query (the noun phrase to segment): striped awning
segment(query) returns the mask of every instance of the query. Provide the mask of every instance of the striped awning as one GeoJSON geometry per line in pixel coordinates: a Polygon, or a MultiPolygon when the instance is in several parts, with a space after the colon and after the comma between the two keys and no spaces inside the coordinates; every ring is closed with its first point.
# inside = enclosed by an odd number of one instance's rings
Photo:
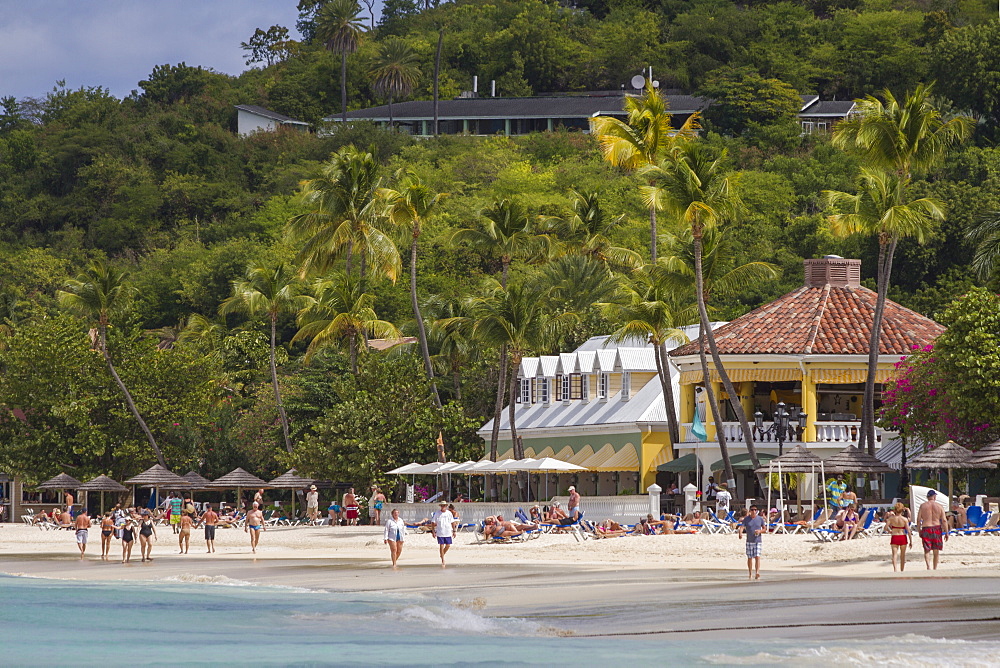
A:
{"type": "Polygon", "coordinates": [[[536,454],[534,447],[529,447],[525,449],[525,458],[531,458],[540,459],[546,457],[553,457],[553,450],[551,446],[547,446],[536,454]]]}
{"type": "Polygon", "coordinates": [[[514,459],[514,451],[512,447],[506,451],[498,454],[496,461],[500,461],[510,459],[514,459]]]}
{"type": "MultiPolygon", "coordinates": [[[[769,382],[798,381],[802,379],[801,369],[796,368],[748,368],[744,369],[726,369],[731,381],[736,382],[754,381],[769,382]]],[[[688,384],[701,383],[703,378],[702,370],[691,370],[680,373],[680,384],[688,384]]],[[[709,373],[712,382],[720,382],[721,378],[716,370],[710,368],[709,373]]]]}
{"type": "Polygon", "coordinates": [[[615,455],[615,451],[612,445],[608,442],[596,452],[579,465],[591,470],[600,470],[601,465],[605,463],[615,455]]]}
{"type": "Polygon", "coordinates": [[[627,444],[620,450],[602,464],[596,467],[596,471],[637,471],[639,467],[639,459],[634,446],[627,444]]]}
{"type": "Polygon", "coordinates": [[[570,461],[574,455],[574,451],[572,447],[567,445],[565,446],[554,455],[553,454],[553,458],[563,461],[570,461]]]}
{"type": "Polygon", "coordinates": [[[559,458],[577,465],[584,466],[584,462],[594,454],[594,450],[590,445],[586,445],[580,452],[571,454],[570,458],[564,458],[560,456],[559,458]]]}
{"type": "MultiPolygon", "coordinates": [[[[810,370],[810,376],[815,383],[834,384],[852,384],[865,383],[867,376],[867,369],[832,369],[814,368],[810,370]]],[[[894,373],[894,369],[885,369],[879,368],[876,372],[876,382],[881,383],[885,383],[893,377],[894,373]]]]}
{"type": "Polygon", "coordinates": [[[660,451],[654,459],[651,466],[655,469],[662,465],[670,462],[674,460],[673,455],[673,449],[669,444],[663,446],[660,451]]]}

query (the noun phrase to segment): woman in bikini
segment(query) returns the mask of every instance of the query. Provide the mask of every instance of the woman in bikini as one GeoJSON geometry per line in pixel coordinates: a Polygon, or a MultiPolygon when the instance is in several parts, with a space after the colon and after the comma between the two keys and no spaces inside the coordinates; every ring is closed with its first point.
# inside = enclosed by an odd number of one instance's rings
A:
{"type": "Polygon", "coordinates": [[[101,521],[101,543],[102,552],[101,556],[102,560],[107,560],[109,555],[111,540],[114,533],[115,527],[110,513],[105,513],[101,521]]]}
{"type": "Polygon", "coordinates": [[[912,537],[909,520],[905,515],[905,505],[898,501],[886,519],[886,524],[890,529],[891,558],[894,571],[905,571],[906,547],[912,547],[912,537]]]}
{"type": "Polygon", "coordinates": [[[845,540],[851,538],[853,538],[858,526],[859,518],[856,509],[855,504],[851,503],[845,512],[842,522],[842,535],[840,540],[845,540]]]}
{"type": "Polygon", "coordinates": [[[150,518],[148,511],[143,511],[142,518],[139,525],[139,539],[141,551],[142,562],[148,561],[152,561],[151,552],[152,544],[152,540],[157,538],[155,530],[154,523],[150,518]]]}

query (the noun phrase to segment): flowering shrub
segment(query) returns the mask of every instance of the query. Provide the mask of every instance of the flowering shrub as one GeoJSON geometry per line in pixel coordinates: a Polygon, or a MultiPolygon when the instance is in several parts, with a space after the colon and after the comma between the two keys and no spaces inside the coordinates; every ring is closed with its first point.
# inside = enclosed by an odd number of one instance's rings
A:
{"type": "Polygon", "coordinates": [[[884,428],[899,430],[932,446],[951,440],[974,449],[996,439],[1000,434],[1000,297],[984,289],[976,289],[952,303],[940,318],[949,329],[932,345],[914,348],[913,354],[896,362],[897,376],[884,387],[880,423],[884,428]]]}

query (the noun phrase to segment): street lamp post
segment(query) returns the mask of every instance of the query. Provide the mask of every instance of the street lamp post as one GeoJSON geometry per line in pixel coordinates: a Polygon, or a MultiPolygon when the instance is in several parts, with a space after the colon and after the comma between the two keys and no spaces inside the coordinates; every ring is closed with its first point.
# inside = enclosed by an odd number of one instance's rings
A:
{"type": "Polygon", "coordinates": [[[779,458],[783,453],[783,446],[785,439],[789,422],[790,415],[786,410],[786,406],[784,402],[778,402],[774,417],[774,426],[779,447],[779,458]]]}

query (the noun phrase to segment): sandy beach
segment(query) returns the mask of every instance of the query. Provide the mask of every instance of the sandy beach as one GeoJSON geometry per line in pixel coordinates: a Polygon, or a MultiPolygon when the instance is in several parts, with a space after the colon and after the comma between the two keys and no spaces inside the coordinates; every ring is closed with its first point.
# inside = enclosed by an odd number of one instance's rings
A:
{"type": "Polygon", "coordinates": [[[926,572],[918,541],[905,573],[893,574],[886,537],[827,544],[803,535],[766,535],[763,580],[748,583],[742,541],[733,535],[686,535],[619,538],[578,542],[572,535],[544,535],[527,543],[475,545],[470,534],[460,534],[443,570],[437,559],[437,546],[429,535],[409,535],[398,572],[391,570],[380,528],[273,528],[263,533],[257,555],[251,553],[246,532],[234,529],[218,531],[216,554],[206,554],[200,531],[194,532],[190,554],[178,555],[176,536],[164,526],[153,550],[154,562],[120,564],[120,542],[113,541],[110,562],[100,560],[100,532],[92,529],[86,559],[80,560],[72,533],[7,524],[0,528],[0,573],[85,581],[139,580],[217,584],[236,582],[347,592],[384,592],[421,595],[487,615],[532,619],[565,635],[669,634],[760,633],[763,628],[780,637],[810,636],[821,626],[827,634],[833,619],[843,637],[878,637],[906,632],[972,639],[990,638],[1000,631],[997,575],[1000,571],[1000,543],[992,536],[953,537],[947,544],[939,571],[926,572]]]}

